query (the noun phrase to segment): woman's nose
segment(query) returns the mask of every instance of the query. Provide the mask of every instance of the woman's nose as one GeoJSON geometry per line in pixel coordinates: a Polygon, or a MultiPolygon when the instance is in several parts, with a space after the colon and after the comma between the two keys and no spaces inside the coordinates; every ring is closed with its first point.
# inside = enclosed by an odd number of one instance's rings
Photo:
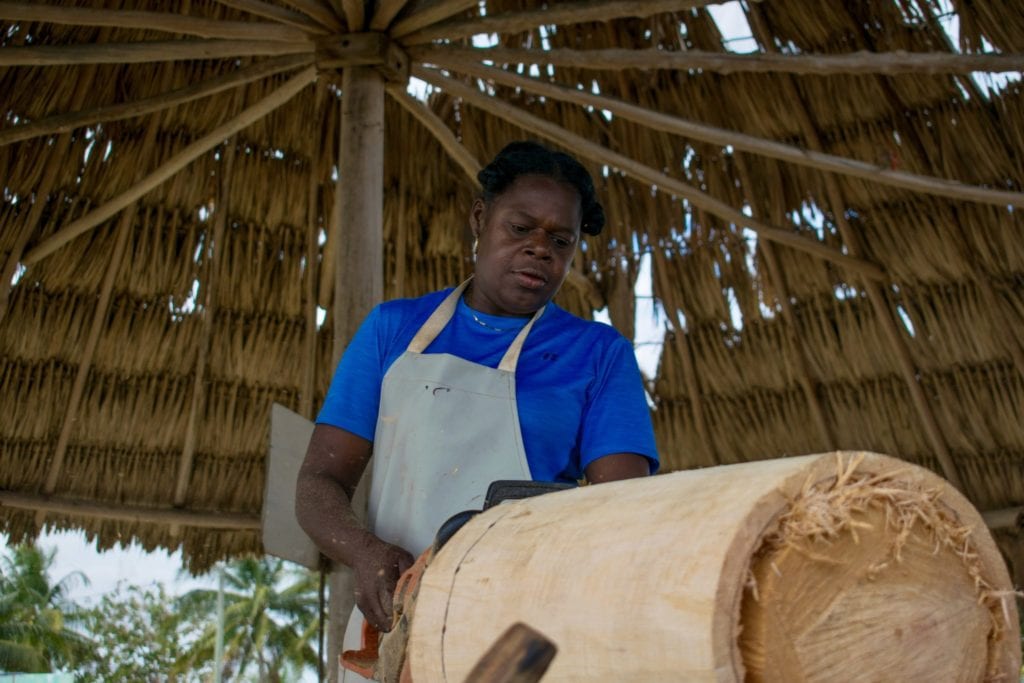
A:
{"type": "Polygon", "coordinates": [[[527,253],[538,258],[550,258],[551,252],[548,234],[543,230],[538,228],[530,232],[525,247],[527,253]]]}

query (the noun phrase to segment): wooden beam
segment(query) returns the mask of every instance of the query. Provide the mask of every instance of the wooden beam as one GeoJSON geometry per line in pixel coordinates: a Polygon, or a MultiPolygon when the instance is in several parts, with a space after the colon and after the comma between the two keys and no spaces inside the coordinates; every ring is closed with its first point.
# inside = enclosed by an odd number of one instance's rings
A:
{"type": "Polygon", "coordinates": [[[347,22],[352,31],[362,31],[366,26],[366,18],[364,0],[342,0],[342,5],[347,22]]]}
{"type": "Polygon", "coordinates": [[[221,4],[253,15],[271,19],[280,23],[302,29],[307,33],[317,35],[324,35],[329,34],[330,30],[314,21],[303,15],[262,0],[216,0],[221,4]]]}
{"type": "Polygon", "coordinates": [[[174,507],[182,507],[185,503],[192,474],[199,427],[206,402],[206,374],[209,354],[216,314],[216,295],[221,257],[224,250],[224,235],[228,218],[228,198],[235,154],[235,138],[231,138],[225,144],[219,172],[218,194],[213,212],[213,230],[212,241],[208,232],[205,241],[200,286],[203,296],[203,307],[200,313],[201,325],[198,354],[194,370],[192,398],[178,470],[173,500],[174,507]]]}
{"type": "Polygon", "coordinates": [[[221,513],[213,511],[202,511],[109,504],[73,499],[27,494],[0,490],[0,507],[31,510],[44,514],[48,513],[132,522],[136,523],[177,524],[188,527],[237,530],[260,530],[260,520],[259,516],[234,513],[221,513]]]}
{"type": "Polygon", "coordinates": [[[0,1],[0,19],[11,21],[31,21],[80,26],[101,26],[149,30],[190,35],[205,38],[299,42],[307,39],[307,34],[302,30],[275,22],[250,22],[219,20],[196,17],[176,13],[127,10],[110,10],[74,7],[65,7],[32,3],[0,1]]]}
{"type": "Polygon", "coordinates": [[[329,4],[321,0],[282,0],[287,4],[309,17],[332,32],[344,32],[346,27],[329,4]]]}
{"type": "MultiPolygon", "coordinates": [[[[392,28],[390,34],[397,39],[402,38],[421,29],[431,26],[479,5],[479,0],[443,0],[423,7],[414,6],[408,16],[395,24],[392,28]]],[[[402,44],[408,44],[404,40],[402,44]]]]}
{"type": "MultiPolygon", "coordinates": [[[[953,486],[966,494],[963,483],[931,406],[925,394],[909,349],[880,283],[864,278],[863,287],[884,335],[896,357],[897,364],[926,437],[939,463],[943,475],[953,486]]],[[[845,204],[835,175],[827,173],[823,177],[826,187],[826,194],[841,237],[851,256],[858,257],[863,251],[859,235],[846,219],[845,204]]],[[[784,89],[787,100],[794,104],[790,109],[796,117],[810,149],[820,151],[823,147],[816,127],[810,117],[808,108],[794,82],[792,76],[782,74],[779,81],[784,89]]],[[[770,52],[778,50],[760,19],[760,9],[754,5],[748,9],[754,36],[762,48],[770,52]]]]}
{"type": "Polygon", "coordinates": [[[22,261],[27,265],[35,263],[108,219],[184,168],[197,158],[212,149],[226,139],[260,119],[289,100],[316,79],[315,67],[308,67],[269,95],[190,145],[172,157],[133,186],[86,215],[76,220],[31,250],[22,261]]]}
{"type": "Polygon", "coordinates": [[[939,52],[913,53],[900,50],[885,53],[859,52],[844,54],[812,54],[786,55],[774,53],[739,54],[696,50],[674,51],[653,48],[645,49],[626,49],[622,48],[583,50],[560,48],[550,50],[506,47],[476,48],[452,44],[434,47],[412,47],[409,52],[419,60],[429,62],[432,54],[453,54],[478,62],[489,61],[495,64],[516,64],[563,67],[606,71],[637,70],[699,70],[726,74],[737,73],[788,73],[804,75],[864,74],[871,75],[918,74],[926,75],[980,72],[999,73],[1024,71],[1024,54],[962,54],[939,52]]]}
{"type": "Polygon", "coordinates": [[[574,151],[578,155],[600,164],[605,164],[639,180],[685,199],[695,206],[734,224],[750,228],[765,238],[822,258],[874,280],[885,280],[886,276],[881,268],[865,260],[849,256],[818,241],[803,236],[793,231],[767,225],[753,219],[725,203],[679,180],[622,155],[556,125],[500,101],[430,69],[414,66],[412,74],[483,110],[574,151]]]}
{"type": "Polygon", "coordinates": [[[405,6],[409,0],[381,0],[378,5],[369,25],[370,31],[383,31],[387,29],[397,15],[405,6]]]}
{"type": "Polygon", "coordinates": [[[0,67],[99,64],[122,64],[205,59],[215,59],[309,53],[313,52],[314,47],[311,41],[278,42],[274,41],[212,40],[182,40],[178,41],[158,41],[131,43],[113,43],[52,46],[6,47],[0,50],[0,67]]]}
{"type": "Polygon", "coordinates": [[[482,167],[479,161],[459,142],[454,133],[439,117],[422,102],[408,93],[404,86],[387,86],[387,93],[426,128],[431,132],[451,159],[465,172],[475,190],[480,191],[480,185],[477,176],[482,167]]]}
{"type": "Polygon", "coordinates": [[[1012,206],[1024,208],[1024,193],[989,189],[949,180],[898,171],[868,163],[825,153],[819,150],[807,149],[682,119],[618,100],[486,66],[463,55],[449,56],[447,49],[431,50],[426,60],[440,67],[478,77],[494,83],[520,88],[534,93],[585,106],[606,110],[617,116],[654,129],[773,158],[820,170],[846,175],[881,184],[943,197],[989,204],[1001,207],[1012,206]]]}
{"type": "Polygon", "coordinates": [[[409,34],[394,34],[407,46],[426,43],[436,40],[455,40],[478,34],[503,34],[523,32],[542,26],[579,24],[589,22],[606,22],[614,19],[629,18],[643,18],[662,13],[687,11],[719,2],[719,0],[578,0],[569,2],[549,3],[546,8],[533,10],[511,11],[473,19],[455,20],[429,26],[409,34]]]}
{"type": "Polygon", "coordinates": [[[375,66],[384,76],[387,81],[400,83],[404,87],[409,79],[409,58],[401,47],[382,32],[347,33],[345,34],[318,39],[316,45],[316,61],[318,69],[322,72],[339,68],[345,68],[353,66],[375,66]]]}
{"type": "MultiPolygon", "coordinates": [[[[106,271],[85,345],[82,350],[57,443],[48,470],[42,491],[46,496],[54,493],[63,468],[72,431],[77,424],[79,408],[98,343],[106,325],[114,283],[122,262],[135,215],[131,212],[125,211],[122,215],[115,232],[115,238],[110,259],[106,271]]],[[[150,149],[155,138],[156,122],[153,122],[147,131],[142,150],[150,149]]]]}
{"type": "Polygon", "coordinates": [[[82,127],[98,123],[140,116],[169,108],[211,95],[279,73],[311,64],[313,60],[312,55],[287,55],[266,60],[238,70],[162,94],[129,102],[101,107],[84,111],[74,111],[47,117],[42,119],[0,130],[0,146],[35,137],[64,133],[82,127]]]}

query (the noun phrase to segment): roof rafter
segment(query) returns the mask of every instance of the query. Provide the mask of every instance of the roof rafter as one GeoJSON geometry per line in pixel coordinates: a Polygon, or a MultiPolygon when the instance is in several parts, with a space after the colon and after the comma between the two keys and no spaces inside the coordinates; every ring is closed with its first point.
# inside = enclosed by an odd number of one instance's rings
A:
{"type": "Polygon", "coordinates": [[[314,44],[310,41],[279,42],[275,41],[217,40],[157,41],[130,43],[107,43],[52,46],[8,47],[0,50],[0,67],[98,64],[123,64],[187,60],[236,58],[241,57],[286,55],[313,52],[314,44]]]}
{"type": "Polygon", "coordinates": [[[81,111],[74,111],[48,117],[0,130],[0,146],[35,137],[67,132],[88,125],[134,117],[166,109],[211,95],[279,73],[311,64],[313,60],[313,55],[287,55],[282,57],[272,58],[235,71],[158,95],[138,100],[81,111]]]}
{"type": "Polygon", "coordinates": [[[342,32],[346,29],[345,25],[335,13],[333,9],[328,3],[323,0],[282,0],[287,4],[318,23],[333,32],[342,32]]]}
{"type": "Polygon", "coordinates": [[[417,10],[395,24],[390,32],[393,38],[399,39],[419,30],[446,20],[455,15],[478,5],[478,0],[443,0],[432,5],[417,10]]]}
{"type": "Polygon", "coordinates": [[[899,171],[857,160],[824,153],[818,149],[804,149],[783,143],[699,123],[654,111],[605,96],[598,95],[483,65],[465,56],[449,56],[447,50],[438,49],[430,52],[426,59],[440,67],[565,101],[606,110],[615,115],[656,130],[688,137],[709,143],[722,145],[819,170],[842,174],[886,185],[950,198],[961,199],[1000,206],[1024,207],[1024,193],[988,189],[954,181],[899,171]]]}
{"type": "MultiPolygon", "coordinates": [[[[965,493],[963,481],[954,463],[948,446],[939,427],[932,407],[924,393],[920,378],[905,340],[899,329],[891,307],[880,282],[865,280],[863,286],[879,324],[894,353],[900,373],[910,395],[911,401],[924,430],[927,440],[934,452],[944,476],[954,487],[965,493]]],[[[858,256],[864,252],[858,233],[852,228],[842,208],[844,204],[841,191],[834,175],[827,173],[824,177],[827,199],[832,208],[840,235],[852,256],[858,256]]],[[[795,84],[792,75],[781,75],[780,81],[786,90],[808,145],[812,150],[819,151],[822,147],[817,129],[810,117],[807,105],[795,84]]],[[[777,49],[768,36],[758,7],[752,6],[747,9],[754,36],[763,49],[773,51],[777,49]]]]}
{"type": "Polygon", "coordinates": [[[555,142],[560,145],[572,148],[578,155],[598,163],[606,164],[638,179],[685,199],[694,205],[726,221],[750,228],[763,237],[823,258],[875,280],[884,280],[886,276],[880,267],[865,260],[849,256],[820,242],[804,237],[793,231],[766,225],[747,216],[722,201],[708,195],[679,180],[622,155],[611,151],[565,129],[526,112],[496,101],[480,92],[430,69],[414,67],[413,74],[486,111],[555,142]]]}
{"type": "Polygon", "coordinates": [[[612,71],[631,69],[648,70],[699,70],[723,73],[790,73],[804,75],[870,74],[932,74],[986,72],[1018,72],[1024,70],[1024,54],[957,54],[941,52],[913,53],[900,50],[888,53],[877,53],[862,51],[845,54],[795,54],[762,53],[748,54],[712,52],[698,50],[672,51],[654,48],[646,49],[602,49],[580,50],[557,48],[549,50],[499,47],[477,48],[458,45],[446,45],[435,47],[410,47],[410,56],[428,62],[433,54],[457,55],[477,61],[490,61],[496,64],[523,64],[612,71]]]}
{"type": "Polygon", "coordinates": [[[261,0],[217,0],[220,4],[258,16],[271,19],[281,23],[299,28],[309,33],[324,35],[330,34],[330,30],[304,15],[261,0]]]}
{"type": "Polygon", "coordinates": [[[513,11],[472,19],[445,21],[409,34],[396,34],[396,37],[403,37],[402,43],[407,46],[422,44],[441,39],[450,41],[479,34],[504,34],[526,31],[547,25],[570,25],[591,22],[607,22],[614,19],[629,18],[645,18],[659,13],[686,11],[719,2],[719,0],[577,0],[568,2],[550,3],[546,8],[533,10],[513,11]]]}
{"type": "Polygon", "coordinates": [[[431,132],[445,151],[466,174],[474,188],[480,188],[477,176],[482,167],[480,163],[458,140],[453,132],[436,114],[420,101],[410,95],[406,90],[404,84],[397,84],[386,87],[386,92],[431,132]]]}
{"type": "Polygon", "coordinates": [[[66,7],[29,3],[0,1],[0,19],[15,21],[33,21],[82,26],[101,26],[149,30],[198,36],[203,38],[280,41],[289,42],[305,40],[308,32],[275,22],[247,22],[210,19],[166,12],[127,10],[111,10],[75,7],[66,7]]]}
{"type": "Polygon", "coordinates": [[[44,258],[77,237],[99,225],[156,187],[229,137],[260,119],[289,100],[315,80],[316,74],[315,67],[308,67],[264,98],[188,146],[165,162],[136,184],[84,216],[74,221],[31,250],[21,262],[25,265],[30,265],[44,258]]]}

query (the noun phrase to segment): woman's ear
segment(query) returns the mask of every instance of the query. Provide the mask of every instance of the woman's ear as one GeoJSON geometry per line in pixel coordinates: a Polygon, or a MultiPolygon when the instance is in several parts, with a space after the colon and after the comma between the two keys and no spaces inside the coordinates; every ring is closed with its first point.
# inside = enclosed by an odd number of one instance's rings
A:
{"type": "Polygon", "coordinates": [[[486,206],[483,200],[479,198],[474,201],[469,214],[469,218],[470,228],[474,238],[479,238],[483,225],[486,206]]]}

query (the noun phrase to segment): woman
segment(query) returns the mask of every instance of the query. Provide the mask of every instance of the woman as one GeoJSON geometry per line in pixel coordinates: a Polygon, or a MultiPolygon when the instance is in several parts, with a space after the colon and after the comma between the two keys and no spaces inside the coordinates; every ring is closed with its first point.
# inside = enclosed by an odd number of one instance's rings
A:
{"type": "Polygon", "coordinates": [[[300,523],[328,558],[354,568],[357,604],[368,621],[382,632],[391,629],[391,599],[397,579],[430,543],[440,524],[457,511],[480,508],[488,483],[499,478],[574,482],[583,477],[594,483],[647,475],[659,465],[649,415],[631,344],[609,326],[582,320],[549,303],[567,276],[582,231],[596,236],[605,218],[588,173],[574,158],[531,142],[511,143],[478,175],[484,192],[473,204],[468,221],[477,240],[474,276],[458,288],[379,305],[365,320],[341,359],[300,471],[296,507],[300,523]],[[358,523],[350,505],[351,496],[371,456],[375,454],[370,498],[369,529],[358,523]]]}

